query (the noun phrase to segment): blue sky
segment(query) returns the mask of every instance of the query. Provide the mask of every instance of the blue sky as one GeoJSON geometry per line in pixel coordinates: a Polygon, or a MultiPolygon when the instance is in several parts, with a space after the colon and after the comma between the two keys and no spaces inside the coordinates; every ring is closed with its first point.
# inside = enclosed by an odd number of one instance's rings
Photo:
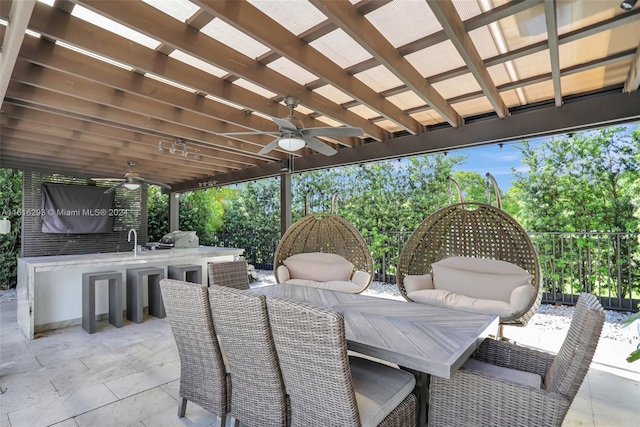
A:
{"type": "MultiPolygon", "coordinates": [[[[514,167],[520,171],[526,172],[527,167],[522,164],[522,157],[518,149],[515,147],[520,141],[516,141],[504,143],[501,150],[497,143],[491,145],[466,149],[455,150],[449,151],[453,155],[463,155],[467,156],[467,162],[453,169],[463,171],[476,172],[484,177],[487,172],[491,173],[498,183],[501,190],[506,193],[511,186],[511,182],[514,178],[510,168],[514,167]]],[[[538,145],[547,138],[533,138],[528,140],[533,146],[538,145]]],[[[630,131],[639,128],[640,124],[626,124],[630,131]]]]}

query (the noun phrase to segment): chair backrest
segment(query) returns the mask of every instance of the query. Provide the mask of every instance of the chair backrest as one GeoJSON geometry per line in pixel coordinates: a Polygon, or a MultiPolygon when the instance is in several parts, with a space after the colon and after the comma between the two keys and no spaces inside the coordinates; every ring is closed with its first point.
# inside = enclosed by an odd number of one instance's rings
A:
{"type": "Polygon", "coordinates": [[[227,377],[222,355],[216,336],[212,319],[207,289],[204,285],[172,279],[164,279],[159,282],[166,312],[177,346],[181,363],[180,396],[216,414],[223,416],[228,412],[227,399],[227,377]]]}
{"type": "Polygon", "coordinates": [[[505,261],[517,265],[533,276],[531,283],[535,290],[535,296],[525,311],[510,318],[501,318],[501,324],[525,325],[535,313],[541,301],[542,295],[540,266],[536,251],[528,234],[515,219],[500,209],[489,204],[464,202],[451,205],[437,211],[429,216],[416,228],[403,247],[398,263],[397,284],[402,295],[407,298],[403,280],[408,275],[420,275],[432,273],[432,264],[445,258],[454,257],[463,257],[486,258],[505,261]]]}
{"type": "Polygon", "coordinates": [[[290,401],[291,418],[290,425],[294,427],[321,426],[360,426],[360,421],[347,352],[343,315],[336,311],[272,297],[267,298],[268,313],[277,352],[290,401]]]}
{"type": "Polygon", "coordinates": [[[594,355],[601,333],[605,317],[605,313],[598,299],[593,294],[583,293],[578,300],[568,333],[545,378],[545,388],[549,391],[557,392],[573,400],[584,379],[594,355]]]}
{"type": "Polygon", "coordinates": [[[208,264],[209,285],[214,284],[220,286],[230,287],[238,289],[249,289],[249,281],[246,261],[242,260],[237,261],[221,262],[212,262],[208,264]]]}
{"type": "Polygon", "coordinates": [[[266,297],[243,290],[215,285],[211,285],[209,289],[210,303],[215,327],[223,350],[227,357],[227,363],[231,378],[232,390],[230,414],[246,426],[285,426],[287,418],[285,389],[267,315],[266,297]]]}

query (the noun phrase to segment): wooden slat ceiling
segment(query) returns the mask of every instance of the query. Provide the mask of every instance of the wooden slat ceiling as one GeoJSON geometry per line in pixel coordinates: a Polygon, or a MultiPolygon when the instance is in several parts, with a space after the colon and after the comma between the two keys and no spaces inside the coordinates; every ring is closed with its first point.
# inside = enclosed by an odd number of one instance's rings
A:
{"type": "Polygon", "coordinates": [[[294,153],[294,169],[299,171],[432,152],[640,119],[639,75],[640,5],[626,12],[617,1],[396,0],[392,1],[290,0],[221,1],[217,0],[12,0],[0,0],[2,53],[0,57],[0,167],[49,171],[80,177],[123,177],[129,160],[138,162],[136,170],[144,178],[170,184],[178,191],[278,175],[280,159],[290,159],[291,153],[278,149],[262,155],[258,152],[274,139],[274,135],[223,135],[230,132],[278,131],[271,117],[283,118],[290,114],[282,99],[293,96],[301,100],[294,113],[306,127],[351,126],[363,128],[364,137],[321,139],[339,151],[335,156],[324,156],[306,148],[294,153]],[[168,150],[177,139],[186,142],[186,157],[168,150]]]}

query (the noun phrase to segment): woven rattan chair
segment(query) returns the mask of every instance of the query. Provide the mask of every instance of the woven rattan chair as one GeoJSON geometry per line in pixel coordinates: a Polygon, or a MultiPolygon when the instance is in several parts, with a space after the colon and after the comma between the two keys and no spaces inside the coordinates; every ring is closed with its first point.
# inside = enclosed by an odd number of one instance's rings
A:
{"type": "Polygon", "coordinates": [[[509,215],[499,208],[485,203],[464,203],[454,204],[439,210],[424,220],[411,235],[403,248],[398,262],[397,287],[406,300],[411,300],[404,285],[405,276],[431,274],[433,263],[448,257],[462,257],[485,258],[504,261],[517,265],[533,276],[530,283],[534,288],[533,297],[527,307],[523,311],[509,317],[500,317],[500,325],[508,325],[525,326],[541,303],[542,294],[540,266],[536,251],[526,231],[509,215]]]}
{"type": "Polygon", "coordinates": [[[504,341],[485,340],[472,357],[477,360],[502,367],[539,375],[543,387],[524,386],[509,380],[516,375],[508,374],[506,379],[495,375],[484,374],[480,371],[461,368],[448,380],[433,376],[430,385],[429,426],[560,426],[590,366],[601,332],[605,316],[599,301],[592,294],[582,294],[578,301],[568,333],[558,354],[554,355],[514,345],[504,341]]]}
{"type": "Polygon", "coordinates": [[[248,277],[247,264],[245,260],[237,260],[239,261],[219,262],[212,262],[208,264],[208,270],[209,284],[212,284],[239,289],[249,289],[250,286],[248,277]]]}
{"type": "Polygon", "coordinates": [[[188,400],[217,415],[220,426],[224,426],[229,407],[227,390],[230,385],[214,328],[206,286],[172,279],[162,279],[160,285],[166,312],[178,349],[181,365],[178,416],[184,417],[188,400]]]}
{"type": "Polygon", "coordinates": [[[247,427],[286,427],[287,415],[286,394],[267,315],[266,297],[246,291],[214,285],[209,288],[210,302],[214,324],[222,347],[227,357],[227,366],[231,376],[232,390],[230,415],[247,427]]]}
{"type": "Polygon", "coordinates": [[[415,385],[415,378],[407,372],[366,359],[348,358],[343,316],[336,311],[271,297],[267,301],[269,318],[279,360],[290,401],[290,427],[321,426],[325,427],[374,426],[393,426],[404,427],[416,425],[416,398],[411,392],[415,385]]]}
{"type": "MultiPolygon", "coordinates": [[[[333,213],[336,195],[333,196],[330,213],[307,214],[291,226],[285,233],[279,243],[274,256],[274,272],[277,282],[278,278],[277,270],[287,258],[297,254],[318,252],[336,254],[341,256],[353,264],[356,271],[362,271],[369,274],[368,280],[359,292],[364,291],[369,285],[373,276],[373,260],[369,248],[364,239],[355,227],[343,218],[333,213]]],[[[308,204],[305,212],[309,212],[308,204]]]]}

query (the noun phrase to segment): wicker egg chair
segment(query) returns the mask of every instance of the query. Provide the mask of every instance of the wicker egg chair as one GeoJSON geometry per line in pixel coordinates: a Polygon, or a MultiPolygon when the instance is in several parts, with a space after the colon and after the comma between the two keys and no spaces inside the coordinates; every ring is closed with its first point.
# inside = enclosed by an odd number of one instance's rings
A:
{"type": "Polygon", "coordinates": [[[503,325],[525,326],[540,305],[542,294],[540,266],[536,252],[529,237],[523,228],[509,215],[500,209],[489,204],[463,202],[448,206],[432,214],[421,223],[411,235],[403,248],[398,262],[397,281],[398,288],[403,297],[411,302],[403,283],[404,278],[409,275],[432,274],[431,264],[446,258],[460,256],[464,257],[485,258],[507,261],[520,267],[533,276],[531,283],[534,288],[534,297],[524,311],[507,318],[500,318],[500,337],[503,325]]]}
{"type": "Polygon", "coordinates": [[[322,252],[340,255],[354,265],[354,269],[370,273],[370,279],[363,291],[370,285],[373,274],[373,260],[369,248],[364,239],[355,227],[343,218],[333,213],[337,194],[334,194],[331,201],[331,209],[329,213],[323,213],[309,214],[309,194],[307,198],[305,216],[292,225],[285,233],[279,243],[274,256],[274,274],[278,282],[276,270],[290,256],[302,253],[322,252]]]}

